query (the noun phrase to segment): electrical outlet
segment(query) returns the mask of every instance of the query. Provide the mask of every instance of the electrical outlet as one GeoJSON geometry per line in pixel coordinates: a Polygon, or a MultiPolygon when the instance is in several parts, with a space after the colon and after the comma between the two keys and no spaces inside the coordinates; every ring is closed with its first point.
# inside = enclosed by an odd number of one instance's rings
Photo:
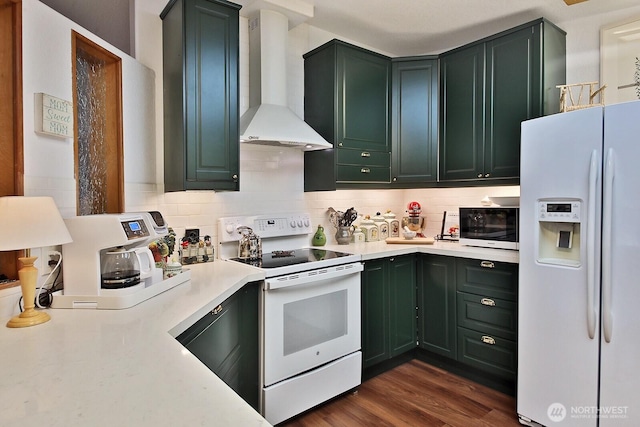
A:
{"type": "MultiPolygon", "coordinates": [[[[45,276],[51,273],[52,270],[55,265],[51,266],[49,265],[49,261],[54,260],[57,262],[58,258],[57,252],[61,252],[61,247],[59,246],[40,247],[40,254],[37,262],[39,263],[38,270],[41,276],[45,276]]],[[[32,251],[33,254],[33,248],[32,251]]]]}

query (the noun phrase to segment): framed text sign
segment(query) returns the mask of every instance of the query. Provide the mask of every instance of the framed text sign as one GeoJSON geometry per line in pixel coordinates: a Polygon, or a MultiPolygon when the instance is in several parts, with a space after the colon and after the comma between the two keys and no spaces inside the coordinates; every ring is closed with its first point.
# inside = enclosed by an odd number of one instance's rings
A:
{"type": "Polygon", "coordinates": [[[73,131],[74,127],[73,116],[73,104],[69,101],[63,100],[44,93],[35,93],[35,131],[39,133],[65,138],[73,138],[73,131]]]}

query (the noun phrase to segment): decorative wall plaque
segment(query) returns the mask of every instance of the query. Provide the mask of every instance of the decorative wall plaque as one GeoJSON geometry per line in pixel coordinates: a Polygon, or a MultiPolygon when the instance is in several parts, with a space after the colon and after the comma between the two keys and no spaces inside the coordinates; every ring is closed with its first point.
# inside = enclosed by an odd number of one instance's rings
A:
{"type": "Polygon", "coordinates": [[[73,104],[69,101],[63,100],[44,93],[35,93],[35,131],[42,134],[65,138],[73,138],[74,134],[73,109],[73,104]]]}

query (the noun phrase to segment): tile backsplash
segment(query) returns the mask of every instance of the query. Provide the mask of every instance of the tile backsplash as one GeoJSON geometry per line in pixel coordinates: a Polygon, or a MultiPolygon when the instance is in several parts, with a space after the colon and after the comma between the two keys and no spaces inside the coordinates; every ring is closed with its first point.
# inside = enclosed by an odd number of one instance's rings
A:
{"type": "Polygon", "coordinates": [[[211,235],[217,241],[217,218],[228,216],[270,214],[302,211],[309,212],[314,227],[319,224],[325,227],[328,236],[332,235],[327,210],[329,206],[342,211],[353,206],[360,215],[372,215],[390,210],[400,217],[405,215],[406,205],[415,200],[421,204],[426,221],[426,234],[433,236],[439,233],[444,211],[457,211],[459,206],[478,205],[484,196],[519,196],[519,186],[422,189],[372,190],[344,190],[305,193],[303,189],[304,155],[297,149],[242,144],[240,154],[240,192],[191,191],[162,194],[158,196],[158,208],[180,238],[186,228],[199,228],[202,234],[211,235]]]}

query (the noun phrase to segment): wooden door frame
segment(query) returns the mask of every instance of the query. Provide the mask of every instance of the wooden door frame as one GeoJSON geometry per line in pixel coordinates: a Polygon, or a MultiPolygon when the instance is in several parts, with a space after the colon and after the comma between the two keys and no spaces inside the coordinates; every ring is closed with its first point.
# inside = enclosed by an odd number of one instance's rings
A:
{"type": "MultiPolygon", "coordinates": [[[[13,195],[24,195],[24,159],[23,136],[23,100],[22,61],[22,0],[0,0],[0,58],[1,73],[9,77],[0,83],[0,96],[6,100],[12,99],[12,103],[3,103],[0,107],[0,154],[12,153],[8,155],[0,155],[0,180],[5,184],[0,190],[0,196],[13,195]]],[[[22,255],[22,251],[14,252],[0,252],[0,272],[13,279],[17,279],[18,257],[22,255]]],[[[17,285],[16,284],[0,285],[0,289],[17,285]]]]}
{"type": "Polygon", "coordinates": [[[78,112],[77,64],[76,60],[79,50],[98,60],[104,61],[105,77],[107,88],[107,107],[105,112],[106,120],[106,134],[104,139],[106,143],[106,166],[107,170],[106,195],[106,213],[118,213],[123,212],[125,207],[124,192],[124,160],[122,86],[122,62],[121,58],[87,38],[72,30],[71,35],[72,57],[73,103],[76,107],[74,111],[74,147],[77,205],[77,214],[80,215],[80,190],[78,112]]]}

